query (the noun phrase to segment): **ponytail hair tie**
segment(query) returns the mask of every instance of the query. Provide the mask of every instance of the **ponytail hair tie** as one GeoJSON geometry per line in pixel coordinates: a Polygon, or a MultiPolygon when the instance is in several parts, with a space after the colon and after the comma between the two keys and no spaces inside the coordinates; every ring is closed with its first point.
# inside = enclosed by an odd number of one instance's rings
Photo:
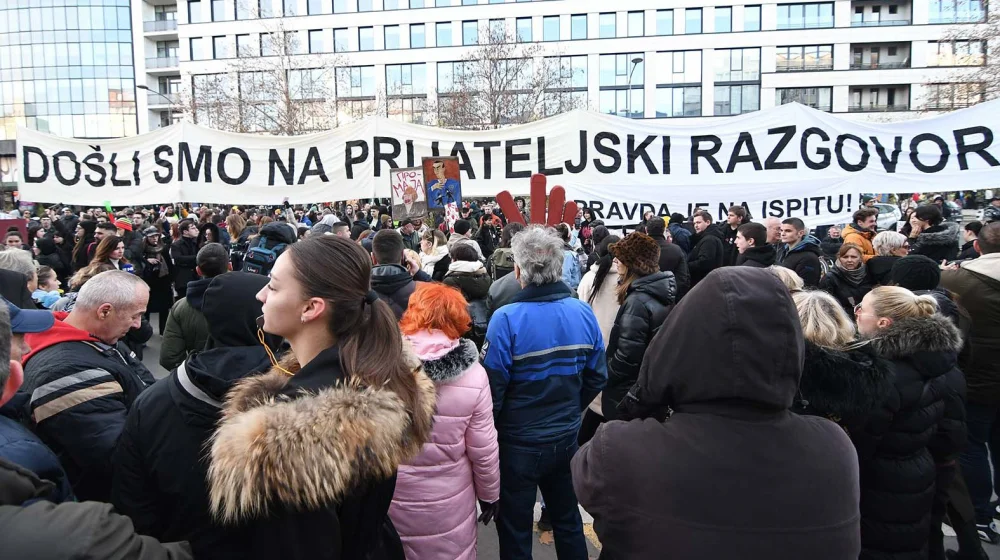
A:
{"type": "Polygon", "coordinates": [[[366,303],[372,304],[379,299],[378,293],[373,290],[369,290],[365,298],[366,303]]]}

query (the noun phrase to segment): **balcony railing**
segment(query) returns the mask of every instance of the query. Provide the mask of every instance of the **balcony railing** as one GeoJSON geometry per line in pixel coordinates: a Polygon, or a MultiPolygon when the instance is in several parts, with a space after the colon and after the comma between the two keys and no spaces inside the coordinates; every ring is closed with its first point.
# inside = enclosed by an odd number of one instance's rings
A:
{"type": "Polygon", "coordinates": [[[851,21],[851,27],[870,27],[893,26],[897,26],[910,25],[910,20],[878,20],[856,21],[851,21]]]}
{"type": "Polygon", "coordinates": [[[943,24],[966,23],[974,23],[985,22],[986,18],[985,14],[971,14],[967,15],[958,15],[946,17],[929,17],[929,24],[943,24]]]}
{"type": "Polygon", "coordinates": [[[146,65],[147,69],[168,68],[177,67],[179,64],[179,58],[175,56],[173,57],[154,57],[146,59],[146,65]]]}
{"type": "Polygon", "coordinates": [[[180,102],[178,93],[162,93],[154,91],[147,91],[148,97],[147,101],[149,106],[168,105],[178,105],[180,102]]]}
{"type": "Polygon", "coordinates": [[[777,72],[815,71],[833,70],[833,61],[821,62],[791,61],[778,61],[776,68],[777,72]]]}
{"type": "Polygon", "coordinates": [[[851,70],[876,70],[910,68],[910,63],[908,59],[904,61],[892,62],[853,62],[849,65],[851,70]]]}
{"type": "Polygon", "coordinates": [[[981,102],[983,100],[966,101],[928,101],[925,105],[926,110],[955,110],[969,107],[981,102]]]}
{"type": "Polygon", "coordinates": [[[155,20],[153,21],[145,21],[143,25],[145,32],[156,32],[175,31],[177,28],[177,20],[155,20]]]}
{"type": "Polygon", "coordinates": [[[861,105],[850,105],[847,111],[860,113],[869,112],[890,112],[909,111],[909,104],[895,104],[891,105],[885,104],[863,104],[861,105]]]}
{"type": "Polygon", "coordinates": [[[834,27],[834,22],[832,18],[825,18],[818,21],[802,21],[781,23],[781,22],[777,23],[776,27],[778,30],[799,29],[830,28],[834,27]]]}

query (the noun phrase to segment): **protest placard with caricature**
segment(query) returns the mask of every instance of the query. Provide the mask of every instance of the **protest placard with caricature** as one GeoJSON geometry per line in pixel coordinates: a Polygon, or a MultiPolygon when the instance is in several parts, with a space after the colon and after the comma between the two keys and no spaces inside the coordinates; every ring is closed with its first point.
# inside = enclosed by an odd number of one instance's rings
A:
{"type": "Polygon", "coordinates": [[[428,208],[422,171],[420,167],[393,169],[390,174],[392,193],[392,217],[394,221],[401,221],[405,219],[424,218],[427,214],[428,208]]]}

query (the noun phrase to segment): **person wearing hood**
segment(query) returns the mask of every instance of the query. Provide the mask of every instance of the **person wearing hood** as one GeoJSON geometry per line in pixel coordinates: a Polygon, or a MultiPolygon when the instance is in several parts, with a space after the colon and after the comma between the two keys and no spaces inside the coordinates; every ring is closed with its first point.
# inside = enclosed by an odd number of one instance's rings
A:
{"type": "Polygon", "coordinates": [[[617,300],[620,305],[607,345],[607,358],[608,382],[602,394],[602,410],[606,421],[620,419],[619,404],[638,379],[640,366],[647,348],[673,307],[676,300],[677,287],[673,274],[659,270],[659,248],[654,240],[645,234],[634,232],[609,248],[620,279],[616,289],[617,300]]]}
{"type": "Polygon", "coordinates": [[[210,243],[198,250],[196,272],[199,278],[190,282],[187,288],[187,295],[175,303],[170,310],[163,333],[159,363],[165,370],[170,371],[177,367],[191,354],[203,349],[209,337],[209,325],[202,311],[204,295],[213,278],[225,273],[231,269],[231,264],[227,250],[218,243],[210,243]]]}
{"type": "Polygon", "coordinates": [[[874,285],[890,285],[893,266],[902,258],[907,256],[910,251],[910,245],[905,235],[891,231],[879,232],[873,239],[872,244],[877,255],[865,263],[874,285]]]}
{"type": "Polygon", "coordinates": [[[205,279],[209,284],[204,290],[201,309],[210,333],[204,350],[190,355],[166,378],[159,381],[141,395],[132,406],[114,454],[111,501],[117,511],[130,517],[138,531],[164,541],[189,541],[196,557],[227,558],[233,553],[227,545],[231,535],[210,517],[206,478],[208,465],[204,452],[219,421],[226,394],[239,380],[266,372],[272,366],[268,354],[277,351],[281,339],[265,334],[266,349],[258,339],[257,321],[263,307],[254,297],[269,282],[265,276],[238,272],[230,272],[205,279]]]}
{"type": "Polygon", "coordinates": [[[956,294],[970,315],[972,323],[969,339],[972,348],[970,356],[963,356],[959,364],[966,377],[968,388],[966,414],[969,442],[961,457],[961,466],[976,511],[977,521],[990,537],[990,524],[996,511],[990,501],[994,491],[994,481],[990,465],[991,454],[995,459],[997,450],[989,448],[1000,405],[1000,377],[996,368],[1000,360],[1000,223],[991,223],[984,226],[974,244],[981,255],[978,259],[962,262],[960,268],[941,271],[940,287],[956,294]]]}
{"type": "Polygon", "coordinates": [[[407,308],[409,299],[416,287],[415,282],[428,282],[432,280],[414,263],[408,262],[404,254],[403,237],[394,229],[381,230],[373,236],[371,257],[374,262],[371,273],[372,290],[377,293],[379,298],[386,302],[399,320],[407,308]]]}
{"type": "Polygon", "coordinates": [[[822,279],[819,288],[835,297],[846,313],[852,314],[856,305],[861,303],[862,298],[875,286],[863,258],[863,253],[861,248],[852,243],[845,242],[841,247],[835,264],[822,279]]]}
{"type": "Polygon", "coordinates": [[[421,266],[424,273],[431,277],[433,281],[442,281],[448,270],[451,261],[448,241],[445,238],[444,233],[439,230],[433,229],[429,229],[421,235],[420,248],[421,266]]]}
{"type": "Polygon", "coordinates": [[[492,282],[490,276],[472,248],[464,244],[459,244],[452,247],[449,269],[442,282],[459,290],[468,303],[468,310],[473,322],[469,336],[479,349],[483,345],[489,321],[489,314],[486,302],[492,282]]]}
{"type": "Polygon", "coordinates": [[[174,265],[174,285],[178,300],[185,297],[189,282],[198,279],[197,266],[197,255],[199,248],[197,241],[200,232],[196,223],[190,219],[185,219],[176,224],[180,238],[172,243],[169,250],[170,258],[174,265]]]}
{"type": "Polygon", "coordinates": [[[979,257],[979,254],[974,245],[983,226],[982,222],[976,221],[972,221],[964,225],[962,233],[964,243],[960,249],[958,260],[971,260],[979,257]]]}
{"type": "Polygon", "coordinates": [[[671,234],[672,242],[679,246],[687,255],[693,247],[691,239],[692,234],[691,230],[686,227],[684,216],[679,213],[674,213],[670,215],[668,222],[668,228],[671,234]]]}
{"type": "Polygon", "coordinates": [[[95,240],[95,234],[97,222],[89,220],[84,220],[78,222],[74,232],[75,242],[72,254],[73,271],[79,270],[85,267],[89,264],[91,255],[88,252],[88,248],[95,240]]]}
{"type": "Polygon", "coordinates": [[[821,251],[819,240],[808,233],[807,229],[800,218],[789,218],[782,221],[781,232],[781,240],[783,244],[777,252],[775,262],[779,265],[793,270],[803,279],[805,286],[810,288],[818,286],[821,278],[822,268],[820,262],[821,251]]]}
{"type": "Polygon", "coordinates": [[[939,527],[944,513],[944,501],[937,495],[945,493],[955,473],[956,461],[966,442],[965,411],[966,380],[957,366],[957,355],[962,345],[962,338],[957,327],[938,312],[938,305],[932,296],[914,294],[907,289],[895,286],[881,286],[867,294],[855,312],[860,336],[871,344],[877,355],[893,363],[893,394],[899,403],[897,410],[885,416],[889,428],[876,444],[871,467],[865,471],[866,478],[871,481],[862,496],[862,558],[928,558],[931,534],[937,534],[936,558],[942,555],[939,527]]]}
{"type": "Polygon", "coordinates": [[[228,391],[208,454],[209,510],[215,522],[231,530],[231,555],[242,559],[327,560],[343,559],[402,560],[405,552],[389,517],[398,466],[418,455],[431,434],[437,391],[400,333],[395,315],[371,288],[371,258],[358,244],[336,236],[317,236],[291,245],[276,261],[266,286],[256,295],[262,306],[264,332],[286,339],[291,350],[266,374],[243,379],[228,391]],[[329,281],[329,271],[337,271],[337,282],[329,281]]]}
{"type": "Polygon", "coordinates": [[[681,248],[665,238],[666,224],[662,218],[655,217],[646,225],[646,234],[656,242],[660,250],[659,259],[659,271],[664,272],[671,272],[674,276],[677,286],[677,297],[678,301],[690,289],[691,280],[685,253],[681,248]]]}
{"type": "Polygon", "coordinates": [[[944,222],[940,208],[935,204],[920,206],[910,219],[911,229],[909,236],[911,254],[927,256],[937,262],[955,260],[958,254],[959,228],[958,224],[951,222],[944,222]]]}
{"type": "Polygon", "coordinates": [[[730,266],[711,273],[675,307],[646,352],[637,383],[627,398],[628,416],[639,420],[605,423],[572,460],[574,485],[582,506],[593,515],[604,559],[652,560],[664,557],[757,560],[843,560],[857,558],[860,550],[859,477],[857,457],[850,439],[839,426],[823,418],[796,415],[791,411],[803,369],[804,343],[800,321],[789,291],[769,270],[730,266]],[[764,503],[781,505],[761,508],[764,503]]]}
{"type": "Polygon", "coordinates": [[[196,242],[199,248],[203,247],[209,243],[218,243],[222,244],[224,248],[228,248],[227,244],[223,244],[221,241],[221,230],[215,223],[207,222],[198,226],[199,232],[196,242]]]}
{"type": "Polygon", "coordinates": [[[137,276],[121,271],[112,270],[95,275],[81,289],[72,313],[54,313],[56,321],[52,328],[41,333],[25,335],[25,341],[31,349],[24,357],[24,382],[19,391],[25,400],[24,411],[31,428],[60,457],[76,496],[82,500],[108,501],[111,487],[111,456],[129,409],[139,394],[154,382],[153,376],[126,346],[123,339],[130,328],[139,328],[148,298],[148,287],[137,276]]]}
{"type": "Polygon", "coordinates": [[[739,226],[735,242],[739,255],[735,261],[735,266],[747,266],[757,268],[767,268],[774,265],[776,256],[775,247],[767,242],[767,228],[761,224],[752,222],[739,226]]]}
{"type": "Polygon", "coordinates": [[[69,262],[64,258],[64,254],[60,252],[55,240],[49,237],[35,239],[35,251],[36,259],[39,265],[48,266],[54,270],[61,285],[66,286],[68,279],[71,274],[71,268],[69,262]]]}
{"type": "Polygon", "coordinates": [[[500,489],[499,452],[488,376],[478,360],[479,353],[472,341],[462,338],[469,328],[470,317],[466,310],[467,303],[457,291],[435,283],[420,283],[411,298],[409,306],[400,323],[401,331],[423,363],[424,370],[436,386],[437,404],[431,441],[425,444],[420,455],[400,465],[393,499],[389,514],[399,534],[408,558],[471,560],[476,558],[477,530],[477,498],[484,513],[478,518],[488,524],[497,511],[500,489]]]}
{"type": "Polygon", "coordinates": [[[472,222],[462,219],[455,221],[454,232],[450,237],[447,244],[449,252],[454,245],[459,244],[467,244],[475,249],[480,260],[484,260],[481,249],[478,243],[472,239],[472,222]]]}
{"type": "Polygon", "coordinates": [[[580,259],[577,252],[571,244],[571,229],[569,225],[565,223],[556,225],[555,230],[563,242],[563,274],[562,281],[575,291],[578,287],[583,274],[580,259]]]}
{"type": "Polygon", "coordinates": [[[844,228],[842,232],[843,244],[853,244],[860,248],[863,261],[866,262],[875,256],[875,252],[872,243],[872,241],[876,234],[878,211],[876,208],[863,207],[854,213],[852,217],[852,223],[844,228]]]}
{"type": "Polygon", "coordinates": [[[837,225],[832,225],[828,227],[826,234],[821,240],[820,247],[823,254],[827,259],[834,260],[837,258],[837,254],[844,241],[841,235],[841,228],[837,225]]]}
{"type": "Polygon", "coordinates": [[[693,223],[696,233],[690,238],[693,245],[687,257],[692,288],[712,271],[723,266],[725,248],[722,234],[718,226],[713,224],[711,214],[705,211],[700,211],[694,214],[693,223]]]}

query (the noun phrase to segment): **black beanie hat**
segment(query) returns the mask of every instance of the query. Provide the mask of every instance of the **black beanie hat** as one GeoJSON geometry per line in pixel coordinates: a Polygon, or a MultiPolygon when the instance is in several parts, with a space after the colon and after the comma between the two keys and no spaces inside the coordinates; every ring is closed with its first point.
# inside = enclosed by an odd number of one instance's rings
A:
{"type": "Polygon", "coordinates": [[[933,290],[939,286],[941,275],[939,264],[925,255],[909,255],[898,260],[892,267],[890,275],[891,283],[912,291],[925,290],[933,290]]]}

